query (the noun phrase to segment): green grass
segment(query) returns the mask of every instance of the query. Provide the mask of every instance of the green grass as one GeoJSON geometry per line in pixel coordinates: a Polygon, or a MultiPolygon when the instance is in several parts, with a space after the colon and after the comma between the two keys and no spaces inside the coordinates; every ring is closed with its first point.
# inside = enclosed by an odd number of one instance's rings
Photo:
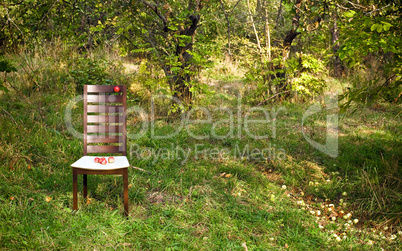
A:
{"type": "MultiPolygon", "coordinates": [[[[211,136],[214,130],[218,136],[229,134],[228,113],[214,111],[211,116],[214,122],[223,122],[214,127],[207,123],[185,125],[175,136],[168,139],[153,139],[149,130],[141,138],[129,141],[129,146],[138,146],[138,154],[129,155],[130,163],[150,172],[129,169],[130,190],[129,195],[130,215],[127,219],[123,217],[121,177],[107,176],[89,176],[89,202],[83,201],[80,193],[79,210],[72,213],[72,176],[70,164],[82,155],[82,142],[70,134],[64,121],[67,104],[73,97],[56,88],[42,93],[20,86],[26,98],[12,91],[0,95],[0,125],[2,129],[0,136],[0,248],[5,250],[24,249],[68,249],[191,250],[244,250],[244,244],[251,250],[338,250],[353,249],[364,250],[397,249],[402,243],[400,215],[402,206],[400,157],[402,153],[400,107],[385,105],[379,108],[360,108],[355,114],[339,114],[339,157],[331,158],[309,145],[302,135],[301,119],[309,104],[278,104],[274,107],[262,107],[271,113],[281,107],[287,110],[278,113],[276,120],[276,134],[274,138],[271,125],[255,124],[250,132],[256,135],[271,135],[268,139],[256,140],[246,134],[244,118],[249,110],[249,119],[264,119],[262,112],[250,112],[248,105],[242,104],[240,114],[237,98],[231,94],[217,94],[209,101],[199,101],[208,104],[209,111],[225,106],[233,110],[233,137],[196,139],[189,136],[188,130],[197,135],[211,136]],[[271,159],[252,149],[271,151],[271,159]],[[249,148],[250,158],[241,155],[249,148]],[[354,219],[360,220],[356,225],[347,222],[354,219]],[[352,215],[349,219],[342,219],[348,212],[352,215]],[[157,159],[148,153],[159,154],[157,159]],[[342,237],[342,241],[338,241],[335,235],[342,237]],[[214,149],[226,151],[216,153],[214,149]],[[191,149],[188,157],[185,151],[191,149]]],[[[324,142],[326,113],[310,117],[305,123],[307,135],[316,141],[324,142]]],[[[156,122],[155,135],[166,135],[180,127],[179,121],[167,122],[163,119],[156,122]]],[[[78,131],[82,128],[82,106],[78,105],[73,109],[72,123],[78,131]]],[[[130,132],[137,132],[142,125],[131,115],[128,122],[130,132]]],[[[205,114],[194,114],[193,119],[205,119],[205,114]]]]}

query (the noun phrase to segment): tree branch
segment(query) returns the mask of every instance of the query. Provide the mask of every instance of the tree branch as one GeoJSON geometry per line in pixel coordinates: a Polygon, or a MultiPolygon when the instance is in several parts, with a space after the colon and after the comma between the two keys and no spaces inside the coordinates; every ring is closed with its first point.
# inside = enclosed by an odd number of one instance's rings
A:
{"type": "Polygon", "coordinates": [[[374,96],[375,95],[379,94],[382,88],[389,85],[389,83],[392,83],[389,81],[393,79],[391,78],[393,78],[397,75],[392,75],[394,76],[389,77],[378,89],[376,92],[371,94],[370,97],[370,98],[374,96]]]}
{"type": "Polygon", "coordinates": [[[378,9],[365,13],[365,15],[369,15],[374,12],[380,11],[390,6],[392,4],[389,4],[385,6],[379,9],[378,9]]]}
{"type": "Polygon", "coordinates": [[[220,4],[225,16],[227,22],[227,26],[228,42],[228,52],[229,56],[231,55],[230,38],[230,21],[228,15],[228,13],[226,11],[222,0],[219,0],[220,4]]]}
{"type": "Polygon", "coordinates": [[[281,92],[274,95],[264,100],[257,105],[258,106],[262,105],[263,104],[267,101],[274,98],[279,95],[282,94],[290,92],[290,90],[286,90],[288,91],[281,92]]]}
{"type": "Polygon", "coordinates": [[[133,166],[129,166],[140,171],[145,172],[151,174],[151,172],[141,168],[133,166]]]}
{"type": "Polygon", "coordinates": [[[249,13],[250,18],[253,28],[256,38],[257,42],[257,46],[259,51],[260,56],[262,56],[262,49],[260,43],[260,42],[257,31],[255,25],[253,18],[252,12],[251,12],[249,0],[247,0],[248,13],[249,13]]]}
{"type": "Polygon", "coordinates": [[[229,13],[232,13],[236,7],[240,2],[242,0],[238,0],[236,4],[234,5],[232,9],[229,13]]]}
{"type": "Polygon", "coordinates": [[[282,8],[282,4],[283,0],[281,0],[280,3],[279,9],[277,15],[277,17],[275,23],[275,30],[277,28],[279,19],[281,15],[282,8]]]}
{"type": "Polygon", "coordinates": [[[17,122],[15,120],[11,114],[6,111],[3,107],[0,107],[9,117],[10,115],[10,117],[14,123],[18,126],[17,122]]]}
{"type": "Polygon", "coordinates": [[[154,11],[155,14],[160,18],[166,28],[167,26],[167,20],[165,16],[160,12],[158,8],[160,8],[155,4],[153,4],[148,2],[144,0],[141,0],[141,2],[153,11],[154,11]]]}
{"type": "Polygon", "coordinates": [[[194,5],[193,2],[194,1],[190,0],[189,3],[188,10],[194,9],[193,12],[193,13],[189,16],[194,15],[195,12],[200,9],[200,1],[202,0],[197,0],[197,1],[194,5]]]}
{"type": "Polygon", "coordinates": [[[50,12],[56,3],[60,1],[61,0],[56,0],[52,5],[47,12],[43,17],[39,23],[40,24],[43,22],[46,17],[47,16],[48,16],[50,12]]]}

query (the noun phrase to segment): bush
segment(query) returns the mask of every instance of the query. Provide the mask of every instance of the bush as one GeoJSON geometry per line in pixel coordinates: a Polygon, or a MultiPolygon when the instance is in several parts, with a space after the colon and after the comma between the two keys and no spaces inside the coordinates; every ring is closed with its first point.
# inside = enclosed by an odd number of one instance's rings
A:
{"type": "Polygon", "coordinates": [[[96,60],[89,58],[83,57],[79,57],[74,59],[73,66],[69,72],[69,76],[68,80],[74,81],[76,88],[77,92],[82,92],[84,84],[91,85],[96,85],[102,84],[111,85],[115,83],[115,81],[110,74],[108,74],[107,70],[110,63],[106,60],[102,59],[100,60],[96,60]]]}
{"type": "Polygon", "coordinates": [[[289,72],[294,72],[293,76],[290,80],[292,88],[292,90],[298,92],[296,93],[305,98],[313,97],[322,94],[326,85],[324,77],[325,77],[325,67],[322,61],[316,58],[310,54],[298,54],[298,58],[291,58],[288,62],[288,68],[290,68],[289,72]]]}

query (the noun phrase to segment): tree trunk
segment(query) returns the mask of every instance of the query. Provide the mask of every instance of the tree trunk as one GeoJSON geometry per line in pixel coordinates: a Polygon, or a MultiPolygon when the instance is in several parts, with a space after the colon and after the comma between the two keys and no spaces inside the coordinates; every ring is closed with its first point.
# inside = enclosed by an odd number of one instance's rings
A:
{"type": "Polygon", "coordinates": [[[191,42],[190,42],[184,46],[176,45],[176,49],[175,56],[178,56],[181,66],[180,65],[181,70],[177,72],[172,73],[172,78],[169,79],[171,88],[173,92],[173,96],[177,98],[181,101],[188,105],[191,105],[192,98],[193,96],[190,90],[191,86],[190,85],[191,75],[185,72],[187,68],[191,68],[191,64],[192,56],[188,51],[193,51],[193,42],[194,36],[200,20],[200,15],[190,15],[189,18],[190,22],[188,27],[181,30],[179,35],[184,35],[192,37],[191,42]]]}
{"type": "Polygon", "coordinates": [[[339,77],[342,75],[343,69],[343,65],[342,67],[341,61],[339,57],[336,53],[340,46],[339,43],[339,30],[337,26],[337,19],[335,15],[334,17],[333,26],[331,30],[331,38],[332,38],[331,42],[333,53],[333,76],[335,77],[339,77]]]}
{"type": "Polygon", "coordinates": [[[228,14],[226,10],[222,1],[223,0],[221,0],[219,1],[222,9],[224,13],[226,21],[227,21],[227,28],[228,44],[228,54],[230,58],[231,56],[231,48],[230,31],[230,22],[228,14]]]}
{"type": "Polygon", "coordinates": [[[259,51],[260,56],[262,56],[262,51],[259,38],[255,25],[253,17],[250,6],[249,0],[247,0],[247,3],[248,11],[252,25],[253,26],[253,30],[255,34],[257,42],[257,46],[259,51]]]}
{"type": "MultiPolygon", "coordinates": [[[[162,23],[162,27],[161,31],[166,38],[174,47],[173,55],[164,52],[164,50],[160,50],[159,57],[163,54],[168,57],[173,56],[178,59],[179,64],[174,67],[179,67],[179,69],[172,70],[172,66],[166,64],[164,60],[160,61],[161,66],[168,80],[169,85],[174,97],[189,107],[191,103],[193,95],[192,95],[190,83],[192,73],[196,69],[193,69],[191,51],[193,51],[193,43],[196,30],[199,26],[199,22],[201,17],[198,13],[202,8],[201,1],[189,0],[188,3],[187,11],[192,14],[188,15],[186,19],[182,25],[176,27],[178,30],[169,28],[169,23],[171,20],[170,16],[174,14],[168,4],[161,6],[158,1],[150,2],[146,0],[141,0],[142,3],[156,14],[162,23]],[[187,36],[191,38],[190,42],[181,40],[181,36],[187,36]],[[175,37],[175,35],[180,35],[175,39],[167,39],[168,35],[169,32],[171,37],[175,37]]],[[[155,42],[149,37],[149,41],[156,50],[158,50],[155,42]]]]}
{"type": "Polygon", "coordinates": [[[266,43],[266,47],[268,54],[268,60],[270,63],[271,59],[271,46],[270,31],[268,15],[268,11],[266,6],[265,9],[265,29],[266,43]]]}
{"type": "MultiPolygon", "coordinates": [[[[292,20],[292,28],[287,34],[284,39],[283,43],[282,58],[282,63],[276,68],[277,72],[275,78],[279,78],[280,82],[277,86],[277,93],[283,92],[289,88],[286,81],[286,73],[285,62],[289,57],[289,56],[291,45],[294,39],[301,33],[297,31],[297,30],[299,26],[300,14],[300,9],[302,0],[296,0],[295,5],[294,5],[296,13],[292,20]]],[[[285,98],[289,97],[290,95],[288,91],[285,95],[285,98]]],[[[282,98],[282,95],[278,95],[279,98],[282,98]]]]}

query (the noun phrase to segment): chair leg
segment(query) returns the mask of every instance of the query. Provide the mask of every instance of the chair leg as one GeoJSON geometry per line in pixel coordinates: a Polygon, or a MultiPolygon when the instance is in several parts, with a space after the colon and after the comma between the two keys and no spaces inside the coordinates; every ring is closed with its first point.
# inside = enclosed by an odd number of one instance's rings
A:
{"type": "Polygon", "coordinates": [[[83,193],[84,201],[88,200],[87,199],[87,174],[83,174],[83,193]]]}
{"type": "Polygon", "coordinates": [[[75,168],[73,168],[73,210],[78,210],[78,203],[77,192],[78,194],[77,187],[77,172],[75,168]]]}
{"type": "Polygon", "coordinates": [[[125,216],[128,216],[129,212],[128,197],[128,168],[124,169],[123,174],[124,190],[124,206],[125,216]]]}

